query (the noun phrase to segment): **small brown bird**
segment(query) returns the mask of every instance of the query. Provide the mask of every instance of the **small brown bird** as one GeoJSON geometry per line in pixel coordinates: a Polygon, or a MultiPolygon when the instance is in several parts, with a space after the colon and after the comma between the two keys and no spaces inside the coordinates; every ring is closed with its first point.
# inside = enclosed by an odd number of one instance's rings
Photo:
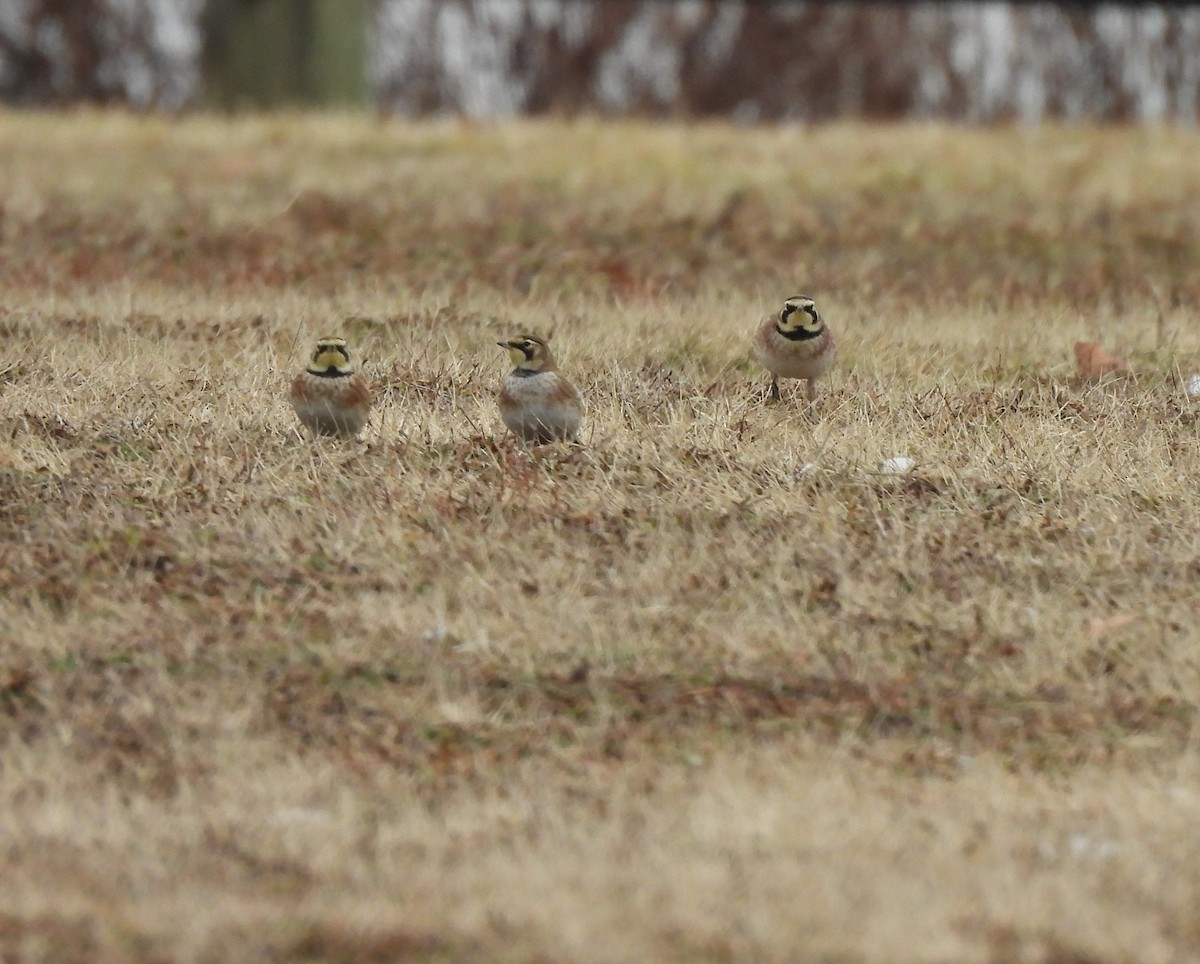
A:
{"type": "Polygon", "coordinates": [[[779,381],[780,377],[805,379],[807,383],[807,398],[810,405],[815,401],[815,381],[826,372],[836,358],[836,348],[832,335],[811,298],[803,295],[797,295],[787,299],[779,313],[765,318],[752,338],[751,353],[772,375],[770,397],[780,399],[779,381]]]}
{"type": "Polygon", "coordinates": [[[584,410],[583,401],[579,392],[557,369],[555,361],[545,340],[531,335],[521,335],[510,340],[496,343],[509,351],[515,367],[505,378],[498,399],[501,416],[508,429],[525,442],[542,443],[560,440],[577,441],[584,410]]]}
{"type": "Polygon", "coordinates": [[[314,434],[350,438],[358,434],[366,422],[372,403],[372,393],[364,378],[353,370],[345,340],[339,337],[326,337],[318,340],[309,365],[291,382],[290,401],[301,422],[314,434]]]}

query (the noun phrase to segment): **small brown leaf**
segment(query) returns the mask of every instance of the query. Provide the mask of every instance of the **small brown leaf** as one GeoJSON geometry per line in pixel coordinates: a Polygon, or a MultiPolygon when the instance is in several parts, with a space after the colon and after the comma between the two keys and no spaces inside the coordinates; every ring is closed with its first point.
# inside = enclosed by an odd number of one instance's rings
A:
{"type": "Polygon", "coordinates": [[[1129,370],[1126,358],[1109,354],[1102,346],[1094,342],[1078,342],[1073,346],[1077,362],[1077,377],[1083,381],[1097,380],[1106,375],[1129,370]]]}

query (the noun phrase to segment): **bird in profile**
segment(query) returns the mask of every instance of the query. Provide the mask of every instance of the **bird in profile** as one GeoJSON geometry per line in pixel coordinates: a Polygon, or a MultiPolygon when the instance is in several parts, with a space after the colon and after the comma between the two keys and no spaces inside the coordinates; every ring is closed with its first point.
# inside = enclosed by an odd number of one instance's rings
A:
{"type": "Polygon", "coordinates": [[[498,403],[503,422],[512,433],[527,443],[543,443],[563,440],[577,442],[584,409],[582,397],[574,385],[560,373],[546,341],[533,335],[523,334],[509,340],[496,343],[501,347],[507,349],[515,366],[506,376],[498,396],[498,403]]]}
{"type": "Polygon", "coordinates": [[[339,337],[326,337],[318,340],[308,365],[291,383],[290,401],[301,422],[316,435],[352,438],[363,429],[372,405],[372,393],[365,379],[354,371],[346,341],[339,337]]]}
{"type": "Polygon", "coordinates": [[[836,347],[832,335],[811,298],[803,295],[796,295],[787,299],[778,314],[766,316],[752,338],[751,353],[772,375],[770,398],[780,399],[779,378],[806,379],[808,403],[811,407],[816,398],[815,381],[829,369],[836,357],[836,347]]]}

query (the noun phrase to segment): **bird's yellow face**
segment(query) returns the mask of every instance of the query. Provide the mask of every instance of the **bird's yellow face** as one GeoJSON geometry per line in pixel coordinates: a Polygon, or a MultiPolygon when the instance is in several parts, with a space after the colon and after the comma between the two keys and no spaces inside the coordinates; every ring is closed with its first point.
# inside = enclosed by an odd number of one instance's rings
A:
{"type": "Polygon", "coordinates": [[[779,314],[777,326],[782,333],[796,337],[815,337],[823,331],[825,326],[812,299],[805,296],[793,296],[786,301],[779,314]]]}
{"type": "Polygon", "coordinates": [[[546,343],[540,339],[529,335],[523,335],[508,341],[498,342],[499,346],[507,349],[514,364],[517,368],[527,371],[540,371],[545,364],[548,353],[546,343]]]}
{"type": "Polygon", "coordinates": [[[316,373],[324,373],[335,372],[341,374],[348,374],[352,369],[349,352],[344,339],[338,338],[323,338],[318,341],[309,366],[309,370],[316,373]]]}

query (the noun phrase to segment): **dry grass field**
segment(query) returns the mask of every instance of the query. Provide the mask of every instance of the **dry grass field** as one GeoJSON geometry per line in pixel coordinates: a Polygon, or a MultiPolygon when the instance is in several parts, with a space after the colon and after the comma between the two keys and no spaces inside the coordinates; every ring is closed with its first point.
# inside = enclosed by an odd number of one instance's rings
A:
{"type": "Polygon", "coordinates": [[[0,961],[481,961],[1174,962],[1200,959],[1200,400],[1182,389],[1200,365],[1200,134],[1165,129],[647,126],[589,121],[479,125],[322,116],[220,120],[2,113],[0,130],[0,961]],[[522,449],[500,429],[494,396],[508,360],[495,341],[526,328],[545,333],[589,402],[582,445],[522,449]],[[794,384],[772,405],[746,347],[754,322],[796,290],[815,296],[840,341],[840,361],[811,416],[794,384]],[[310,440],[295,421],[285,393],[316,335],[348,337],[377,391],[377,411],[360,441],[310,440]],[[1079,384],[1071,346],[1093,340],[1130,359],[1130,377],[1079,384]]]}

